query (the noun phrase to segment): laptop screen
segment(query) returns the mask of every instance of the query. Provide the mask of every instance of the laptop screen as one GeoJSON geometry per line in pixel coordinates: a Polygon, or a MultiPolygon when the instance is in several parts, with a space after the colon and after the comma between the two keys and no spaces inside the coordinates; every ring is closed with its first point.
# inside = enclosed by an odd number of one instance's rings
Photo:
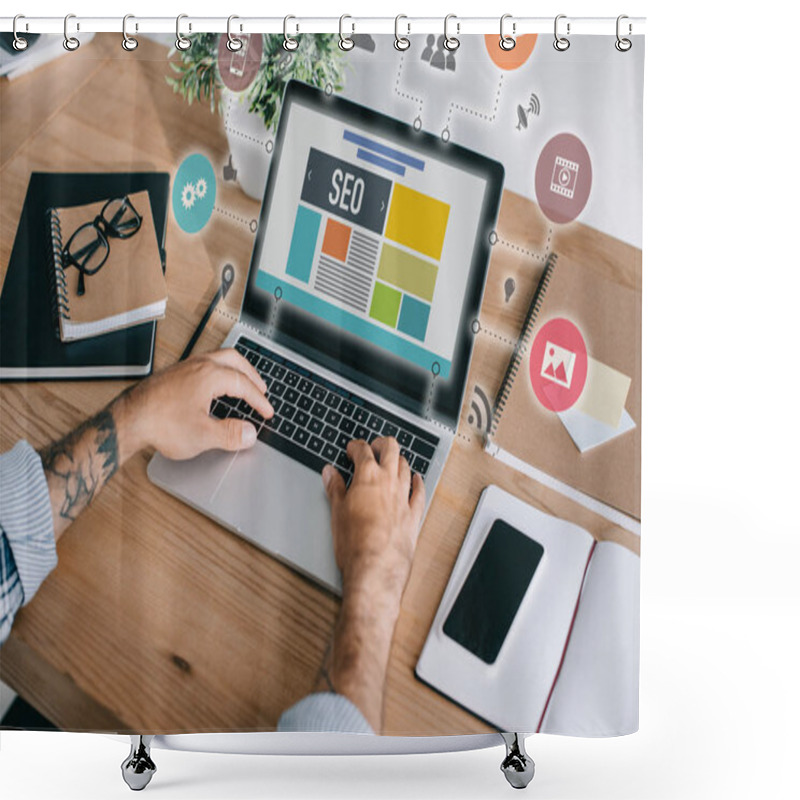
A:
{"type": "MultiPolygon", "coordinates": [[[[439,389],[463,382],[464,330],[476,315],[474,262],[477,241],[486,235],[486,211],[492,172],[465,168],[464,151],[452,159],[457,148],[351,103],[293,83],[286,95],[258,239],[249,286],[279,300],[278,314],[289,308],[312,319],[330,348],[331,338],[337,341],[335,360],[348,364],[342,350],[360,351],[361,358],[350,359],[375,390],[374,381],[393,383],[389,375],[405,374],[404,385],[395,386],[392,399],[421,402],[433,378],[439,389]]],[[[477,278],[479,299],[487,262],[486,256],[477,278]]]]}

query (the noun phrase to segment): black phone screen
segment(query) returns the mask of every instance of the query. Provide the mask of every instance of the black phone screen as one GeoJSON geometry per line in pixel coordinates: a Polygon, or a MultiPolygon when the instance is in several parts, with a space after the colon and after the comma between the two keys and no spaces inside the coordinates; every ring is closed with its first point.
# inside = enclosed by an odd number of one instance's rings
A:
{"type": "Polygon", "coordinates": [[[515,617],[523,597],[543,556],[544,547],[502,520],[498,519],[493,524],[443,626],[444,633],[488,664],[494,663],[515,617]]]}

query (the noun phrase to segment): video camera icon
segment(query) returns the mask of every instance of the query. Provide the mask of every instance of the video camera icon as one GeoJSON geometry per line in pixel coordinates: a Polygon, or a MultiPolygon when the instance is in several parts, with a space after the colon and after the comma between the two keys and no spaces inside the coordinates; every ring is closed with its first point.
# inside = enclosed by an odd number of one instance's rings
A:
{"type": "Polygon", "coordinates": [[[550,190],[555,193],[563,196],[568,199],[573,199],[578,180],[579,164],[560,156],[556,156],[551,179],[550,190]]]}

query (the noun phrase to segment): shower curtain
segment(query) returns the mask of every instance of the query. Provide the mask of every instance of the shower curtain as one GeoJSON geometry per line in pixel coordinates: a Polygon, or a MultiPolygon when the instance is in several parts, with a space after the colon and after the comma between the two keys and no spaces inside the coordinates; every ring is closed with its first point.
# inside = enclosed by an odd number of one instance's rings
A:
{"type": "Polygon", "coordinates": [[[305,730],[423,736],[518,731],[606,737],[638,728],[641,374],[643,36],[628,49],[613,36],[522,36],[369,35],[335,35],[199,34],[145,38],[121,48],[119,33],[76,34],[71,45],[51,33],[0,52],[0,263],[3,285],[0,307],[0,678],[42,716],[8,714],[3,726],[144,734],[305,730]]]}

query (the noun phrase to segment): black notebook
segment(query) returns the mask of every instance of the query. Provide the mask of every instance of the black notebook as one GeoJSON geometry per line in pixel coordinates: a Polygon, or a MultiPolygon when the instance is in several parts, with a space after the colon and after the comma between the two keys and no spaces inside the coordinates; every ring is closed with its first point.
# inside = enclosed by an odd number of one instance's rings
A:
{"type": "Polygon", "coordinates": [[[156,235],[165,268],[165,241],[169,196],[169,174],[153,172],[129,173],[35,173],[31,175],[0,297],[0,380],[22,380],[139,377],[152,372],[156,322],[149,322],[80,341],[62,342],[55,331],[53,321],[52,257],[48,223],[48,209],[82,205],[147,190],[149,196],[156,235]]]}

